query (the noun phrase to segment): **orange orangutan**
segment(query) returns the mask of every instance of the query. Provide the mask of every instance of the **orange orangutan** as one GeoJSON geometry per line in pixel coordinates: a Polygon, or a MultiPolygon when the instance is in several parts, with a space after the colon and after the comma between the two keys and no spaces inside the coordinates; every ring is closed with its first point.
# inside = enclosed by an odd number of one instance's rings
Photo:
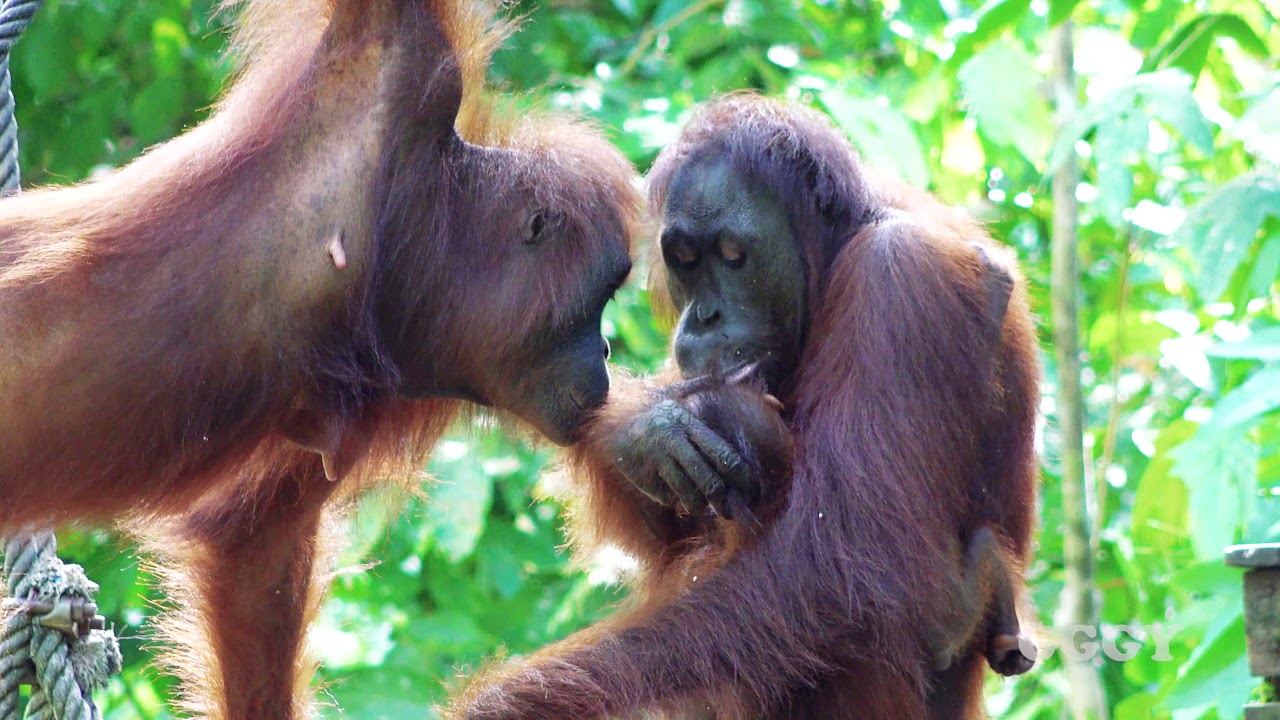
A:
{"type": "Polygon", "coordinates": [[[490,51],[503,35],[483,0],[249,0],[240,7],[234,45],[244,65],[210,119],[104,179],[70,188],[35,190],[0,203],[0,532],[34,525],[124,520],[159,553],[180,611],[167,628],[180,647],[171,664],[185,682],[185,710],[206,717],[279,720],[309,716],[311,661],[299,650],[305,628],[326,585],[326,528],[347,497],[381,480],[412,477],[464,400],[514,415],[557,442],[569,443],[608,390],[601,310],[630,269],[628,242],[641,205],[632,168],[613,147],[585,126],[545,116],[504,116],[482,88],[490,51]]]}

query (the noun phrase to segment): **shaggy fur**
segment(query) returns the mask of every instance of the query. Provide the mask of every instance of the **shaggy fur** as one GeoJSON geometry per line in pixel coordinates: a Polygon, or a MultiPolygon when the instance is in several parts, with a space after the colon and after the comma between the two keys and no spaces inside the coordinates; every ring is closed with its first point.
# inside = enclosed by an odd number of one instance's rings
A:
{"type": "Polygon", "coordinates": [[[484,0],[249,0],[241,8],[233,46],[243,59],[238,76],[209,120],[101,181],[68,188],[31,191],[0,204],[0,532],[31,524],[113,521],[124,517],[161,554],[168,586],[183,608],[169,632],[182,648],[172,662],[187,688],[184,710],[204,716],[266,720],[307,716],[311,664],[298,650],[323,588],[325,533],[344,497],[385,479],[411,479],[459,407],[456,399],[403,400],[405,366],[474,378],[485,403],[512,411],[531,385],[557,379],[528,372],[531,348],[599,311],[629,266],[627,245],[642,205],[631,165],[589,127],[548,116],[499,114],[483,86],[488,57],[507,29],[486,14],[484,0]],[[532,207],[554,210],[562,236],[533,252],[519,245],[532,207]],[[334,241],[345,250],[345,266],[330,255],[334,241]]]}
{"type": "Polygon", "coordinates": [[[1021,279],[1017,279],[1001,335],[992,332],[978,242],[988,256],[1013,264],[983,230],[925,193],[877,178],[861,166],[853,150],[824,117],[797,106],[739,94],[709,104],[698,110],[678,141],[660,155],[651,176],[651,207],[662,208],[668,185],[678,167],[711,153],[729,158],[735,168],[782,200],[810,270],[810,316],[799,368],[780,391],[788,427],[795,437],[794,471],[783,507],[758,539],[725,554],[703,536],[706,527],[644,498],[616,471],[606,450],[648,400],[646,387],[616,388],[588,441],[576,448],[570,470],[582,483],[572,527],[581,546],[615,543],[639,558],[643,571],[632,608],[523,660],[482,673],[462,690],[452,715],[470,720],[633,717],[644,711],[695,717],[865,719],[971,718],[981,716],[982,648],[978,642],[946,674],[933,675],[926,633],[947,623],[963,586],[955,578],[963,547],[978,529],[993,525],[1007,538],[1006,561],[1019,579],[1031,542],[1039,468],[1033,446],[1039,372],[1033,324],[1021,279]]]}

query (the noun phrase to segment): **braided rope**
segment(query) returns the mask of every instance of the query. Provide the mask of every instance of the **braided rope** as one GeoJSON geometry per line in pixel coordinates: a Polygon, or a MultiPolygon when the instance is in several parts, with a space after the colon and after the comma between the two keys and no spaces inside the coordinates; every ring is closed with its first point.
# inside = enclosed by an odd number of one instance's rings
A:
{"type": "MultiPolygon", "coordinates": [[[[31,683],[32,692],[25,711],[26,720],[101,720],[101,715],[92,701],[91,691],[104,684],[107,676],[120,670],[121,658],[117,640],[110,631],[91,630],[86,637],[69,636],[57,628],[43,626],[28,608],[12,607],[0,630],[0,720],[20,720],[23,716],[20,707],[20,686],[31,683]]],[[[4,575],[7,597],[18,600],[55,602],[72,596],[90,600],[98,587],[87,580],[78,566],[63,564],[56,556],[56,537],[49,531],[37,533],[22,532],[11,537],[5,545],[4,575]]],[[[4,0],[0,5],[0,196],[19,192],[20,182],[17,128],[9,67],[10,51],[44,0],[4,0]]]]}
{"type": "Polygon", "coordinates": [[[12,93],[9,65],[10,52],[20,35],[27,27],[43,0],[5,0],[0,6],[0,104],[0,148],[0,196],[17,191],[20,185],[20,175],[18,155],[17,121],[14,113],[15,103],[12,93]]]}
{"type": "MultiPolygon", "coordinates": [[[[20,717],[20,686],[32,680],[34,667],[30,651],[33,634],[33,618],[26,612],[15,612],[4,621],[4,636],[0,643],[0,720],[12,720],[20,717]]],[[[38,535],[20,533],[9,540],[5,546],[4,571],[6,595],[11,598],[28,598],[35,594],[33,569],[47,562],[54,550],[52,535],[45,533],[38,535]]],[[[42,695],[37,689],[32,696],[42,695]]]]}
{"type": "Polygon", "coordinates": [[[87,579],[79,566],[65,564],[56,557],[56,539],[52,532],[23,532],[15,535],[6,543],[4,569],[7,595],[11,598],[0,647],[0,720],[18,720],[23,717],[19,707],[20,685],[29,683],[33,690],[24,715],[29,720],[102,720],[92,701],[92,690],[104,686],[108,676],[120,670],[121,662],[118,642],[111,631],[94,629],[83,635],[45,625],[49,620],[31,607],[35,604],[52,607],[73,597],[89,602],[98,587],[87,579]]]}

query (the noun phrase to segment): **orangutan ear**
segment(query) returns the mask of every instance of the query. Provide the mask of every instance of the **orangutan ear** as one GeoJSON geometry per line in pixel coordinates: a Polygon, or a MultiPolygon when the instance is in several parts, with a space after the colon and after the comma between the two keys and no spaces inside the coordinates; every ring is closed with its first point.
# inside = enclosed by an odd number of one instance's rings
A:
{"type": "Polygon", "coordinates": [[[413,21],[418,26],[413,34],[416,39],[406,50],[420,58],[439,58],[435,64],[423,60],[420,71],[412,78],[421,83],[418,90],[417,117],[431,137],[443,139],[452,135],[463,97],[463,76],[458,54],[435,14],[430,12],[423,17],[415,17],[413,21]]]}
{"type": "Polygon", "coordinates": [[[971,246],[975,248],[982,268],[982,286],[987,296],[987,318],[990,327],[997,340],[1002,330],[1009,302],[1015,285],[1015,281],[1011,271],[1002,264],[1000,260],[984,249],[979,243],[971,242],[971,246]]]}

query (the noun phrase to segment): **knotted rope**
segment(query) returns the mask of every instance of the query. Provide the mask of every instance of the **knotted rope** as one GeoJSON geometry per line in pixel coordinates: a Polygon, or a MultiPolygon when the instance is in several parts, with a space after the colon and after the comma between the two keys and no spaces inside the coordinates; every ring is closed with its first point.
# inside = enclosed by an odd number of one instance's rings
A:
{"type": "Polygon", "coordinates": [[[29,720],[100,720],[101,716],[92,701],[92,692],[106,685],[108,677],[120,670],[122,660],[118,642],[113,633],[104,629],[104,622],[92,600],[99,587],[88,579],[79,565],[65,564],[56,557],[56,540],[52,532],[24,533],[13,536],[5,546],[4,574],[6,581],[5,617],[0,645],[0,720],[19,720],[19,685],[32,684],[32,694],[24,716],[29,720]]]}
{"type": "MultiPolygon", "coordinates": [[[[106,629],[92,600],[99,587],[88,579],[80,566],[63,564],[56,556],[56,539],[52,531],[18,533],[5,543],[3,573],[6,595],[0,614],[0,720],[21,720],[20,685],[30,684],[33,690],[24,715],[29,720],[100,720],[101,715],[92,702],[92,691],[104,686],[108,677],[121,669],[122,658],[116,636],[106,629]]],[[[10,51],[44,0],[5,0],[0,3],[0,195],[16,194],[20,186],[17,129],[9,68],[10,51]]]]}

